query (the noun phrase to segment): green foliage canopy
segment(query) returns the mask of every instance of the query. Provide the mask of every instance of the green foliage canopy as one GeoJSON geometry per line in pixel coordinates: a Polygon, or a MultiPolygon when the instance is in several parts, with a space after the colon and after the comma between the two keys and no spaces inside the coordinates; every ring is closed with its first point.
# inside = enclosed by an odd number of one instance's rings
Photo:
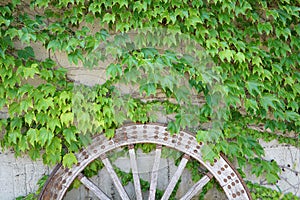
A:
{"type": "MultiPolygon", "coordinates": [[[[36,43],[42,44],[50,55],[58,51],[66,54],[70,62],[76,65],[80,62],[89,67],[93,67],[102,58],[96,48],[112,34],[126,33],[131,30],[147,28],[161,28],[173,31],[174,35],[185,34],[202,46],[214,63],[213,70],[218,75],[224,106],[222,131],[217,133],[205,130],[198,131],[197,138],[202,141],[209,137],[215,139],[206,141],[209,148],[204,148],[204,153],[209,160],[220,152],[224,153],[232,160],[236,159],[241,170],[246,164],[254,166],[252,172],[258,175],[265,175],[268,182],[273,183],[277,182],[279,169],[276,164],[261,159],[264,153],[258,142],[259,137],[268,141],[274,139],[299,147],[300,118],[299,114],[300,92],[300,73],[299,69],[300,55],[300,25],[299,20],[300,2],[287,0],[267,1],[242,1],[220,0],[205,1],[147,0],[135,1],[121,0],[111,1],[57,0],[40,0],[24,1],[13,0],[8,3],[1,3],[0,29],[0,109],[8,107],[9,117],[0,121],[0,126],[5,131],[1,143],[2,147],[12,147],[18,156],[25,151],[34,160],[41,157],[46,164],[54,164],[62,161],[64,165],[70,166],[77,161],[73,153],[89,143],[93,134],[105,131],[106,137],[112,137],[115,129],[121,125],[125,119],[143,123],[156,120],[149,114],[154,108],[163,107],[167,113],[176,113],[176,120],[169,123],[169,129],[174,132],[192,122],[182,112],[182,104],[175,104],[168,101],[151,101],[146,103],[130,96],[124,101],[119,101],[112,95],[115,91],[114,84],[122,79],[132,83],[140,82],[137,68],[145,63],[150,56],[164,58],[163,64],[169,63],[176,72],[189,75],[189,82],[206,100],[205,104],[198,109],[197,117],[198,122],[209,122],[212,118],[213,105],[207,83],[194,66],[180,58],[167,52],[160,54],[152,49],[143,49],[129,53],[114,52],[118,62],[110,65],[106,72],[109,78],[105,84],[92,87],[76,86],[66,76],[67,71],[52,59],[37,60],[32,45],[36,43]],[[37,87],[25,81],[38,77],[43,80],[37,87]],[[124,115],[116,115],[116,110],[124,106],[127,110],[124,115]],[[270,132],[261,132],[250,127],[260,125],[270,132]],[[95,24],[103,28],[93,33],[90,27],[95,24]],[[20,49],[16,48],[16,42],[21,42],[25,48],[20,49]],[[284,134],[287,132],[295,133],[293,137],[284,134]],[[81,107],[73,107],[74,102],[81,107]],[[275,132],[283,132],[280,136],[275,132]]],[[[179,103],[184,95],[174,89],[178,86],[171,80],[156,82],[152,80],[141,84],[140,91],[145,92],[146,96],[155,95],[157,90],[162,89],[168,96],[177,98],[179,103]]],[[[176,37],[172,40],[162,42],[169,46],[176,42],[176,37]]]]}

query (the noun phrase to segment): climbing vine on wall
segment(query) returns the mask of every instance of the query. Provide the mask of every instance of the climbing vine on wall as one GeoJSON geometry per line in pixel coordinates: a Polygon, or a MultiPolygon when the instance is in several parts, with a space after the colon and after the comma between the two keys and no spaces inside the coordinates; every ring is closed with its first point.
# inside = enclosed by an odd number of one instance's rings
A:
{"type": "Polygon", "coordinates": [[[123,0],[109,1],[59,0],[13,0],[0,3],[0,58],[0,109],[8,109],[8,117],[0,120],[0,126],[4,132],[1,141],[2,147],[14,149],[16,155],[27,154],[34,160],[42,157],[45,164],[54,164],[61,162],[68,167],[77,162],[73,153],[89,143],[93,134],[103,132],[108,137],[113,137],[114,130],[127,120],[144,123],[156,120],[153,110],[175,115],[168,125],[171,132],[176,133],[181,128],[191,128],[189,125],[196,121],[193,127],[203,123],[209,123],[216,119],[216,99],[221,99],[222,109],[218,109],[217,119],[222,118],[217,129],[198,128],[196,138],[207,143],[207,148],[202,148],[206,159],[211,160],[222,151],[231,161],[236,160],[240,171],[247,165],[253,166],[252,172],[258,176],[264,175],[269,183],[274,184],[278,179],[279,168],[276,163],[263,160],[264,151],[258,142],[260,138],[267,140],[278,138],[278,133],[282,133],[279,141],[299,147],[300,118],[299,114],[300,96],[300,73],[299,69],[300,55],[300,25],[299,20],[300,2],[287,0],[267,1],[240,1],[220,0],[204,1],[149,0],[133,1],[123,0]],[[91,87],[77,85],[68,78],[66,69],[52,56],[59,52],[65,54],[70,64],[77,65],[82,64],[88,68],[96,67],[101,60],[105,60],[110,54],[114,61],[106,69],[107,80],[104,84],[91,87]],[[211,58],[211,69],[213,77],[207,78],[196,63],[188,57],[171,51],[163,51],[151,47],[164,46],[172,47],[183,36],[201,46],[201,51],[211,58]],[[171,36],[158,41],[159,35],[143,37],[131,48],[125,35],[133,30],[166,30],[171,36]],[[119,82],[139,85],[138,96],[122,96],[116,85],[119,82]],[[185,105],[186,88],[192,88],[206,101],[196,107],[189,102],[185,105]],[[35,43],[41,45],[48,53],[47,58],[38,59],[34,47],[35,43]],[[144,101],[140,99],[155,96],[160,92],[165,95],[165,99],[144,101]],[[184,87],[176,80],[187,78],[189,85],[184,87]],[[250,127],[263,126],[262,132],[250,127]],[[32,84],[33,79],[39,79],[39,84],[32,84]],[[164,74],[154,73],[159,70],[168,73],[164,74]],[[106,50],[101,49],[100,44],[105,44],[106,50]],[[95,31],[92,27],[101,27],[95,31]]]}

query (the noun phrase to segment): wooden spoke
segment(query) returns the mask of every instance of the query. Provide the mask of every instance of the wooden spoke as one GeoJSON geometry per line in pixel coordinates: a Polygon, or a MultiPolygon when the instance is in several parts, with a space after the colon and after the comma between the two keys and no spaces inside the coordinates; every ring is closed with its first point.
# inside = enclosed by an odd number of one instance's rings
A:
{"type": "Polygon", "coordinates": [[[106,194],[91,181],[81,173],[78,176],[78,178],[84,186],[88,188],[91,191],[101,200],[110,200],[106,194]]]}
{"type": "Polygon", "coordinates": [[[158,171],[160,163],[161,153],[162,149],[162,145],[157,145],[153,168],[152,170],[151,179],[149,195],[149,200],[153,200],[155,199],[156,187],[157,187],[158,171]]]}
{"type": "Polygon", "coordinates": [[[111,177],[116,188],[119,193],[120,196],[122,200],[130,200],[124,188],[121,183],[121,182],[118,177],[109,160],[104,153],[100,157],[103,163],[111,177]]]}
{"type": "Polygon", "coordinates": [[[181,175],[182,174],[185,167],[188,161],[189,157],[187,154],[185,154],[182,159],[179,165],[170,182],[166,189],[162,198],[162,200],[166,200],[169,199],[169,198],[173,191],[181,175]]]}
{"type": "Polygon", "coordinates": [[[136,199],[141,200],[142,200],[142,194],[141,189],[140,180],[138,172],[136,156],[134,148],[134,145],[129,145],[129,148],[130,162],[133,175],[134,187],[135,187],[136,199]]]}
{"type": "Polygon", "coordinates": [[[190,189],[184,196],[179,199],[181,200],[189,200],[195,196],[210,180],[213,177],[211,173],[208,173],[208,174],[201,178],[197,183],[193,185],[190,189]]]}

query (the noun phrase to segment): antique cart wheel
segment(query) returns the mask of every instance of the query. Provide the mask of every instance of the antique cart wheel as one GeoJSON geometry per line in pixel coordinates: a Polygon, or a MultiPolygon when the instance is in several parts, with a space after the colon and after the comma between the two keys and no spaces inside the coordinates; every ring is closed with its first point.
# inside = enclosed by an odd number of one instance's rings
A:
{"type": "Polygon", "coordinates": [[[190,157],[194,158],[205,167],[209,172],[190,188],[180,199],[185,200],[191,199],[195,195],[202,189],[204,185],[208,183],[213,176],[225,192],[228,199],[237,200],[250,200],[251,196],[243,181],[238,173],[223,155],[212,164],[203,161],[201,155],[201,150],[202,144],[197,142],[194,136],[186,132],[182,131],[171,136],[164,125],[158,124],[130,124],[117,129],[115,133],[115,137],[109,140],[102,134],[96,136],[90,145],[80,152],[76,154],[78,160],[78,164],[69,169],[65,168],[61,165],[57,165],[51,174],[38,199],[48,200],[52,199],[61,200],[64,196],[74,179],[78,178],[82,183],[86,187],[96,195],[99,199],[108,200],[110,199],[98,186],[81,173],[85,168],[89,164],[96,159],[100,158],[112,179],[115,186],[121,198],[125,200],[129,200],[128,196],[109,160],[105,155],[109,152],[120,147],[128,146],[129,152],[131,169],[133,174],[134,187],[136,199],[141,200],[142,196],[141,187],[134,145],[141,143],[151,143],[156,144],[156,151],[151,175],[149,195],[149,200],[154,200],[156,190],[159,164],[160,164],[162,146],[174,149],[183,153],[183,156],[161,199],[169,199],[169,198],[185,167],[190,157]]]}

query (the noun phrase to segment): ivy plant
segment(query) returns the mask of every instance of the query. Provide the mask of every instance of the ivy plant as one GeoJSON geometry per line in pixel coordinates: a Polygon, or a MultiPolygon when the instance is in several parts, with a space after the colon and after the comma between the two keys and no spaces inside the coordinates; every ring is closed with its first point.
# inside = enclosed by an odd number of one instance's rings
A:
{"type": "MultiPolygon", "coordinates": [[[[90,1],[80,0],[14,0],[0,3],[0,109],[8,109],[8,117],[0,120],[0,126],[2,130],[1,147],[12,148],[17,156],[26,153],[34,160],[41,158],[45,164],[52,165],[62,162],[64,166],[70,167],[77,162],[74,153],[90,143],[93,135],[103,132],[108,138],[113,137],[115,129],[128,120],[143,123],[157,121],[155,114],[161,112],[167,116],[173,116],[167,125],[171,133],[175,134],[181,129],[189,129],[195,132],[197,140],[206,143],[202,153],[206,160],[212,160],[222,151],[231,161],[236,160],[238,171],[243,172],[245,165],[252,166],[252,172],[258,176],[264,176],[269,184],[276,184],[280,169],[276,163],[262,159],[265,152],[257,140],[262,139],[269,141],[276,138],[280,142],[299,147],[300,117],[299,113],[300,97],[300,73],[299,69],[300,55],[300,44],[299,1],[279,0],[275,1],[207,0],[182,1],[170,0],[141,0],[137,1],[125,0],[90,1]],[[65,66],[61,65],[55,57],[56,53],[65,54],[70,65],[82,65],[89,69],[97,68],[102,61],[111,61],[105,70],[106,82],[91,87],[79,85],[70,79],[65,66]],[[124,94],[118,84],[135,85],[138,89],[136,94],[124,94]],[[42,46],[47,55],[42,58],[38,57],[36,45],[42,46]],[[199,96],[204,100],[196,105],[193,100],[199,96]],[[32,80],[39,80],[39,84],[34,84],[32,80]],[[261,125],[262,129],[252,129],[261,125]]],[[[250,187],[259,188],[258,184],[250,187]]],[[[260,190],[252,189],[255,193],[260,190]]]]}

